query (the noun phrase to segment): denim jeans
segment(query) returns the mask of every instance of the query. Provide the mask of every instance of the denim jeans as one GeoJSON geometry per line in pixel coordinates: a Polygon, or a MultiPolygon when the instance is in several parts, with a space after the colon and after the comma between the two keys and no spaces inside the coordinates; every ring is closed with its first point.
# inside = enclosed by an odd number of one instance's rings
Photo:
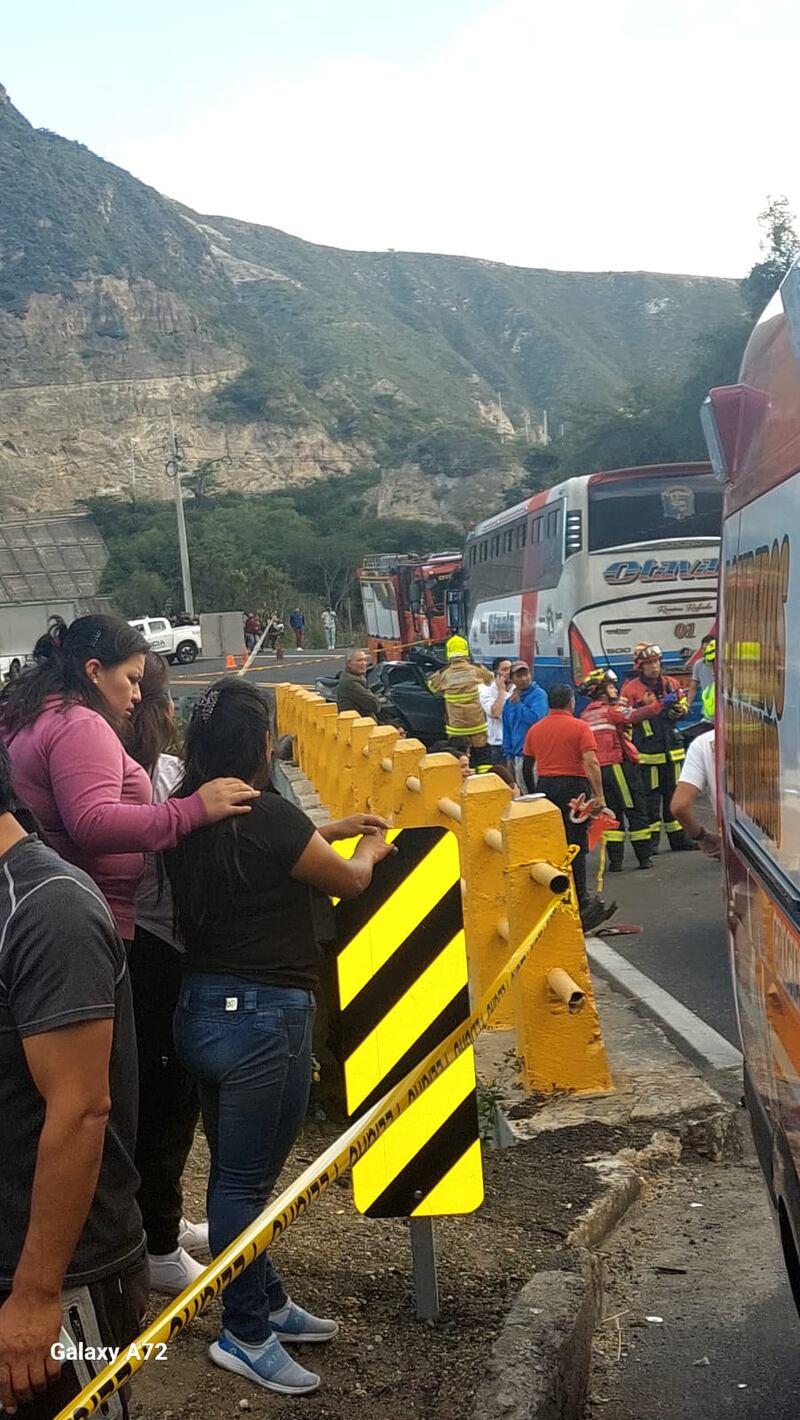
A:
{"type": "MultiPolygon", "coordinates": [[[[183,1062],[198,1080],[203,1120],[211,1157],[207,1199],[211,1254],[217,1255],[262,1212],[305,1117],[309,1098],[315,1005],[313,995],[306,990],[259,985],[234,976],[192,972],[185,977],[175,1016],[175,1043],[183,1062]]],[[[270,1336],[269,1311],[281,1309],[287,1299],[285,1288],[266,1254],[255,1260],[223,1293],[223,1325],[244,1343],[258,1345],[270,1336]]]]}

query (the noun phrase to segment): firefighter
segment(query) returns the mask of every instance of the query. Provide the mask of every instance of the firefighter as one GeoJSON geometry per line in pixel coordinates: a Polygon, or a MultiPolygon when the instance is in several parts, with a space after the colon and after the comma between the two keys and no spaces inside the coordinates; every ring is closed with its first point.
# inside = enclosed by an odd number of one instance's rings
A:
{"type": "MultiPolygon", "coordinates": [[[[715,682],[716,640],[714,635],[703,637],[701,644],[701,660],[694,666],[692,686],[699,689],[703,717],[695,724],[683,731],[682,737],[686,749],[697,738],[715,729],[715,682]]],[[[690,693],[689,702],[690,707],[694,698],[690,693]]]]}
{"type": "Polygon", "coordinates": [[[470,662],[468,642],[462,637],[453,634],[446,643],[447,667],[432,676],[428,683],[430,690],[434,693],[443,695],[446,715],[446,733],[448,737],[468,741],[471,751],[484,750],[487,744],[487,721],[479,700],[479,686],[491,684],[493,677],[485,667],[470,662]]]}
{"type": "Polygon", "coordinates": [[[635,648],[633,662],[635,674],[622,687],[622,699],[635,710],[646,705],[651,712],[634,727],[633,738],[642,770],[651,836],[652,851],[656,852],[663,823],[671,850],[686,851],[694,848],[678,821],[671,816],[671,800],[685,753],[676,725],[688,712],[688,698],[677,681],[662,673],[660,647],[643,642],[635,648]]]}
{"type": "Polygon", "coordinates": [[[650,869],[652,854],[651,833],[637,750],[632,741],[632,728],[653,712],[646,704],[633,709],[620,700],[617,677],[611,668],[600,668],[592,671],[578,687],[579,693],[591,702],[580,716],[594,732],[606,803],[620,827],[604,832],[609,872],[622,872],[625,840],[625,823],[640,869],[650,869]]]}

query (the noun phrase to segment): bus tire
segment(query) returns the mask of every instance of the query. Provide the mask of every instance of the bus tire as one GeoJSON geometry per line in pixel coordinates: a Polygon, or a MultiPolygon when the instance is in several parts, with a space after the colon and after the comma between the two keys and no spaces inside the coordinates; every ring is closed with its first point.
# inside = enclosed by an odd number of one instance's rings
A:
{"type": "Polygon", "coordinates": [[[800,1316],[800,1260],[785,1202],[781,1197],[778,1202],[778,1215],[779,1233],[787,1276],[796,1310],[800,1316]]]}

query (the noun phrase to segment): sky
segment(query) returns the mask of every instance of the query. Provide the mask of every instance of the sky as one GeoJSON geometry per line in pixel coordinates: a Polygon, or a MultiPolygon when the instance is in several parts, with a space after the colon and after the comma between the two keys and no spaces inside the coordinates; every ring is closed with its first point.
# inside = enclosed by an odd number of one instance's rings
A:
{"type": "Polygon", "coordinates": [[[271,225],[315,242],[358,249],[436,251],[561,270],[648,270],[740,277],[758,256],[757,216],[770,196],[785,193],[800,212],[800,175],[795,150],[794,58],[800,53],[800,6],[793,0],[499,0],[190,0],[38,0],[3,14],[0,79],[29,121],[73,138],[196,210],[271,225]]]}

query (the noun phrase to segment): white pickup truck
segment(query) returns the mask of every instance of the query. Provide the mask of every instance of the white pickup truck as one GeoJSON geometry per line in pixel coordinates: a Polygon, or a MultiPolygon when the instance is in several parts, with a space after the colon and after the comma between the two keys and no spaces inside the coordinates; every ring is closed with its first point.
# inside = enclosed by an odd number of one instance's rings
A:
{"type": "Polygon", "coordinates": [[[152,650],[162,655],[170,663],[176,662],[182,665],[191,664],[202,652],[201,627],[197,624],[172,626],[167,618],[152,617],[132,620],[129,624],[141,632],[149,644],[152,650]]]}

